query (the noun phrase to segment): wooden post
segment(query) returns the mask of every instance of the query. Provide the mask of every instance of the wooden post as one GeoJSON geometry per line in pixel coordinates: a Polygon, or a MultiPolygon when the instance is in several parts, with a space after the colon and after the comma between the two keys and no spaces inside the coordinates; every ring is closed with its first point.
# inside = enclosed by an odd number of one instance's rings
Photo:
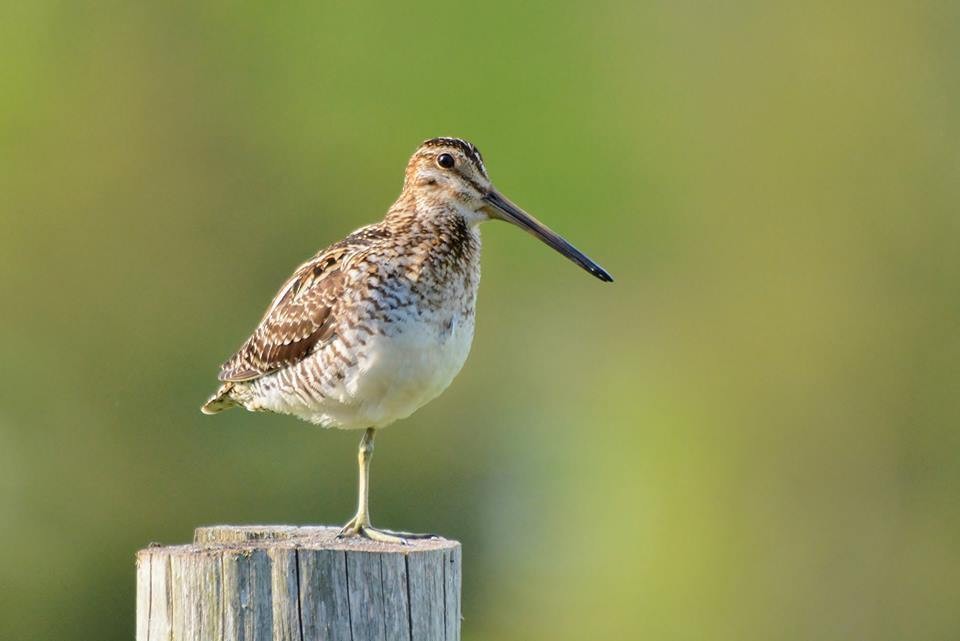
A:
{"type": "Polygon", "coordinates": [[[459,542],[443,539],[415,540],[404,546],[374,542],[357,538],[336,540],[337,528],[280,526],[215,526],[196,529],[193,545],[147,547],[137,553],[137,641],[460,641],[461,548],[459,542]]]}

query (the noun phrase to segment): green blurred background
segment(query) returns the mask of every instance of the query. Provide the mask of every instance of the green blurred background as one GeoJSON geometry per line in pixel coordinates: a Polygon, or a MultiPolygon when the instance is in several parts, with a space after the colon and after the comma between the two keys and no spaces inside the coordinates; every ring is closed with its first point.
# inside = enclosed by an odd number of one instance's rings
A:
{"type": "Polygon", "coordinates": [[[379,219],[398,192],[407,155],[427,136],[460,135],[478,144],[500,189],[581,247],[618,278],[607,287],[507,224],[487,224],[477,335],[467,366],[445,395],[378,438],[372,508],[380,525],[443,533],[465,544],[464,640],[677,639],[944,639],[960,637],[960,252],[960,5],[955,2],[680,2],[336,4],[73,2],[4,2],[0,22],[0,639],[132,639],[135,550],[152,541],[185,542],[196,525],[218,523],[342,523],[353,513],[357,433],[320,430],[290,418],[234,412],[207,418],[197,408],[214,387],[218,365],[247,336],[280,283],[302,259],[361,225],[379,219]]]}

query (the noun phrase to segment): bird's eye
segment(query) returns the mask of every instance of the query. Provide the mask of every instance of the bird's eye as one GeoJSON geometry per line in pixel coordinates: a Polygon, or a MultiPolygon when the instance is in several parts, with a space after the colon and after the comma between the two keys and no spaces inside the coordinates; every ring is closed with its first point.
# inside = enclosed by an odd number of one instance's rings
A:
{"type": "Polygon", "coordinates": [[[452,155],[447,153],[443,153],[438,155],[436,161],[439,166],[446,169],[450,169],[454,167],[455,161],[452,155]]]}

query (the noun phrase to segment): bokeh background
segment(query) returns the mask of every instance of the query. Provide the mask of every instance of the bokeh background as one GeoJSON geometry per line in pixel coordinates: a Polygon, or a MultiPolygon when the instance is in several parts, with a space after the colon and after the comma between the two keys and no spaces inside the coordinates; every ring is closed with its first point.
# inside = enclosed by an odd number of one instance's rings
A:
{"type": "Polygon", "coordinates": [[[134,551],[152,541],[185,542],[196,525],[218,523],[342,523],[354,508],[356,434],[319,430],[290,418],[235,412],[207,418],[197,408],[214,387],[218,364],[246,337],[284,277],[314,251],[381,216],[398,192],[406,159],[422,138],[458,134],[478,144],[500,189],[569,238],[617,276],[605,286],[520,232],[504,224],[487,224],[476,342],[466,367],[445,395],[378,438],[372,509],[380,525],[446,534],[465,544],[464,640],[686,639],[954,639],[960,637],[960,251],[960,3],[946,1],[769,3],[763,2],[419,3],[3,2],[0,26],[0,639],[122,639],[134,636],[134,551]]]}

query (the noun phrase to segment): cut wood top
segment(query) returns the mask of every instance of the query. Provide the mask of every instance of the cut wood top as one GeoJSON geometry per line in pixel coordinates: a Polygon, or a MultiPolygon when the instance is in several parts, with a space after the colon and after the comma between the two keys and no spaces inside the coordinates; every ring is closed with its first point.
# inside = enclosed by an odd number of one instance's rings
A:
{"type": "Polygon", "coordinates": [[[409,554],[410,552],[431,551],[456,548],[460,546],[459,542],[443,538],[409,540],[406,545],[373,541],[359,537],[336,538],[340,528],[327,526],[257,525],[216,525],[196,528],[193,547],[235,547],[240,548],[297,547],[305,549],[329,549],[347,551],[409,554]]]}

